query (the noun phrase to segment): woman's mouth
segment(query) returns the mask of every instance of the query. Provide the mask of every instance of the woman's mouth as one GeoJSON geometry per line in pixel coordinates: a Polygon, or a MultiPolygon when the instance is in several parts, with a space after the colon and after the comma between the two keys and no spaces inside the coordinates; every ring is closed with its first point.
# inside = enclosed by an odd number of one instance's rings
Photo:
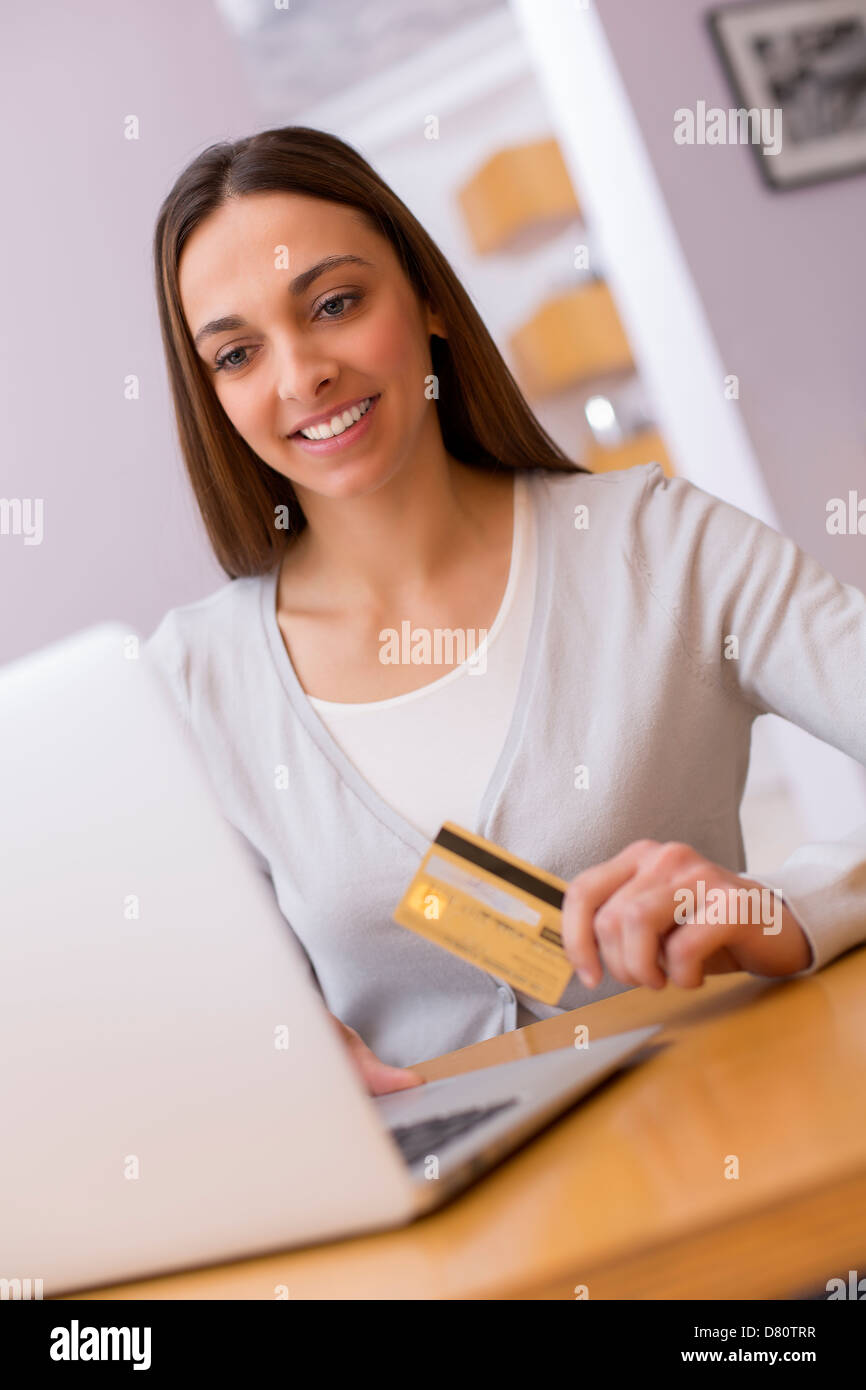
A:
{"type": "Polygon", "coordinates": [[[345,411],[315,425],[293,433],[288,439],[310,452],[318,454],[329,453],[349,446],[368,432],[381,393],[360,400],[345,411]]]}

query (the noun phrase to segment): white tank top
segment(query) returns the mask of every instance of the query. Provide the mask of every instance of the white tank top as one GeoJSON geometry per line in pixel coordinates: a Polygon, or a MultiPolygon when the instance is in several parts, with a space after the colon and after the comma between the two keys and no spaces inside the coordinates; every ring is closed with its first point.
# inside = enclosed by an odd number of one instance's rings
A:
{"type": "Polygon", "coordinates": [[[307,698],[339,747],[378,794],[432,841],[445,819],[474,831],[481,798],[503,747],[512,718],[534,603],[536,564],[535,519],[526,479],[518,472],[514,479],[514,524],[510,570],[501,605],[485,639],[473,651],[467,640],[467,659],[436,680],[410,692],[386,700],[354,704],[307,698]]]}

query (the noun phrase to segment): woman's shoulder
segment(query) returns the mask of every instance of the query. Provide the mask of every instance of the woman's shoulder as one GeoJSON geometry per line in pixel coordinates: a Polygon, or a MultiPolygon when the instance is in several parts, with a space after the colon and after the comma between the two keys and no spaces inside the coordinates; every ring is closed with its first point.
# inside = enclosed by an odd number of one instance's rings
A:
{"type": "Polygon", "coordinates": [[[707,577],[720,567],[726,569],[745,556],[774,563],[779,555],[780,537],[772,528],[744,510],[682,476],[667,474],[659,463],[654,461],[622,470],[597,473],[546,474],[540,483],[550,532],[568,556],[573,553],[573,534],[580,533],[582,548],[598,546],[600,556],[614,548],[645,576],[667,574],[675,585],[695,577],[699,567],[707,577]]]}
{"type": "Polygon", "coordinates": [[[655,461],[618,470],[600,471],[562,471],[545,468],[524,470],[523,476],[531,488],[544,491],[554,502],[573,497],[583,501],[613,508],[626,506],[629,499],[639,500],[652,490],[665,487],[670,481],[659,463],[655,461]]]}
{"type": "Polygon", "coordinates": [[[154,652],[166,646],[172,638],[182,637],[191,642],[206,640],[215,630],[221,628],[249,595],[250,584],[258,581],[235,579],[227,582],[214,591],[198,599],[170,608],[165,612],[145,644],[146,648],[154,652]]]}
{"type": "Polygon", "coordinates": [[[560,528],[583,530],[588,538],[605,536],[610,538],[612,532],[632,530],[637,523],[641,511],[654,494],[664,494],[671,481],[656,461],[623,469],[599,472],[579,471],[530,470],[525,474],[529,486],[541,505],[546,508],[556,531],[560,528]]]}
{"type": "Polygon", "coordinates": [[[270,575],[232,579],[205,597],[168,609],[142,647],[147,658],[160,668],[175,689],[188,692],[190,679],[195,672],[212,671],[222,663],[236,663],[243,638],[252,632],[262,588],[270,575]]]}
{"type": "Polygon", "coordinates": [[[641,492],[648,486],[668,481],[659,462],[653,461],[619,470],[596,471],[586,470],[565,471],[543,468],[526,470],[524,476],[534,485],[545,485],[554,491],[586,491],[599,495],[610,493],[641,492]]]}
{"type": "Polygon", "coordinates": [[[682,476],[666,473],[659,462],[653,461],[624,469],[599,472],[560,473],[546,470],[528,474],[534,487],[543,489],[554,506],[583,503],[591,515],[627,526],[637,526],[663,536],[667,525],[681,531],[697,527],[708,511],[727,514],[733,520],[746,515],[737,508],[682,476]]]}

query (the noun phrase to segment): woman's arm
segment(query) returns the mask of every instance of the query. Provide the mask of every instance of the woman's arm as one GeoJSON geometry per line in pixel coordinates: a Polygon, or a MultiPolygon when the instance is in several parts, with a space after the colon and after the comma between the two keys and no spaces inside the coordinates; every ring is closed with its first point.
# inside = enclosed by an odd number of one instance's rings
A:
{"type": "MultiPolygon", "coordinates": [[[[731,698],[787,719],[866,765],[866,593],[842,583],[784,535],[681,478],[667,479],[658,465],[649,467],[626,558],[678,637],[685,677],[720,687],[731,698]]],[[[563,933],[574,966],[596,984],[603,955],[611,973],[625,983],[658,986],[668,977],[683,985],[700,985],[704,973],[741,968],[768,975],[812,973],[851,946],[866,940],[866,823],[839,840],[802,845],[779,867],[755,874],[739,874],[705,859],[687,844],[636,841],[614,858],[576,876],[563,907],[563,933]],[[724,921],[723,899],[737,907],[737,889],[778,889],[759,903],[769,921],[724,921]],[[688,907],[715,902],[699,922],[688,907]]]]}

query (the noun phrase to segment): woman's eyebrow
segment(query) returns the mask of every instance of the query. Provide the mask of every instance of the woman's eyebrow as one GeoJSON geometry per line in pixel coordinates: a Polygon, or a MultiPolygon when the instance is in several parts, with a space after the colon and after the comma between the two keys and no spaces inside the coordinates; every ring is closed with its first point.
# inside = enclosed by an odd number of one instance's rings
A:
{"type": "MultiPolygon", "coordinates": [[[[345,255],[333,255],[325,258],[293,278],[289,285],[289,290],[292,295],[297,296],[305,292],[319,276],[344,264],[354,264],[372,269],[372,263],[357,255],[347,254],[345,255]]],[[[238,315],[228,315],[205,323],[195,335],[194,341],[196,348],[207,337],[227,331],[234,331],[248,326],[247,321],[238,315]]]]}

